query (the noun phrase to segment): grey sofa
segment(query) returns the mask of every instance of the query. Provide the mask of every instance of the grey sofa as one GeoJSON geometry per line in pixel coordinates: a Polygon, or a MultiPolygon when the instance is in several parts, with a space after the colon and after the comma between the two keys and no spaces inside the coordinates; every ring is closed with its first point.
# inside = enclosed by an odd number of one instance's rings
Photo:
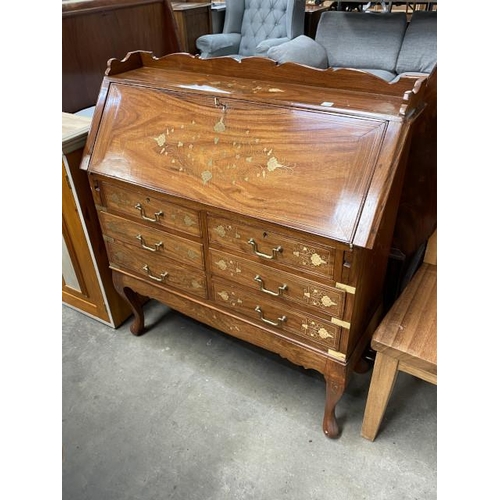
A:
{"type": "Polygon", "coordinates": [[[266,56],[280,63],[293,62],[323,69],[330,68],[353,68],[369,72],[388,81],[392,81],[402,74],[430,74],[437,63],[437,11],[415,11],[408,24],[405,12],[389,12],[385,13],[328,11],[322,14],[318,25],[315,39],[302,35],[289,42],[270,48],[266,56]]]}
{"type": "Polygon", "coordinates": [[[203,35],[197,39],[196,44],[202,58],[221,56],[232,56],[238,59],[249,56],[265,56],[271,47],[287,42],[304,33],[305,5],[305,0],[226,0],[226,11],[223,30],[221,33],[203,35]]]}

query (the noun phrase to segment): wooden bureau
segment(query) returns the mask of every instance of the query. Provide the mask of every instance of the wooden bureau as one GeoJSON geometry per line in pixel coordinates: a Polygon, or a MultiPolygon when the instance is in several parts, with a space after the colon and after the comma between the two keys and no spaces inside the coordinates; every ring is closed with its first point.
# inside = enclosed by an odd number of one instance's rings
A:
{"type": "Polygon", "coordinates": [[[277,65],[271,60],[250,57],[239,62],[231,58],[201,59],[183,53],[156,58],[147,52],[133,52],[122,61],[111,60],[106,71],[81,167],[87,171],[107,248],[114,285],[135,311],[131,330],[136,336],[144,332],[143,297],[151,297],[201,322],[280,355],[294,363],[322,373],[327,383],[323,430],[329,438],[340,435],[334,410],[354,369],[363,369],[363,353],[380,318],[383,283],[412,131],[424,106],[426,78],[407,77],[392,86],[370,75],[353,70],[320,71],[293,64],[277,65]]]}

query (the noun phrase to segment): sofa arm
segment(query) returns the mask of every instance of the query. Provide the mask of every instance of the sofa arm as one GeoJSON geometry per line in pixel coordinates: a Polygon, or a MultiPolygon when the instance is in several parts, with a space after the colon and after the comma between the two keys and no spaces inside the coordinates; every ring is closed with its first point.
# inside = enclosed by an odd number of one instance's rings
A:
{"type": "Polygon", "coordinates": [[[325,48],[311,38],[305,35],[301,35],[288,42],[270,48],[267,53],[267,57],[271,58],[279,63],[292,62],[322,69],[328,68],[328,57],[325,48]]]}
{"type": "Polygon", "coordinates": [[[238,54],[241,37],[241,35],[237,33],[220,33],[216,34],[209,34],[200,36],[196,41],[196,46],[201,53],[200,57],[203,58],[238,54]]]}
{"type": "Polygon", "coordinates": [[[256,47],[255,54],[258,55],[266,56],[270,48],[291,41],[288,37],[283,37],[279,38],[273,38],[261,41],[256,47]]]}

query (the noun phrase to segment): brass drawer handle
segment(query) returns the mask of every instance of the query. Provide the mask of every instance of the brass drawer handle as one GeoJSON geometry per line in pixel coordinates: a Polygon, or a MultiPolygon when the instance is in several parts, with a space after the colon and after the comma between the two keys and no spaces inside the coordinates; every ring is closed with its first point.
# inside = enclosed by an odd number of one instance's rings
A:
{"type": "Polygon", "coordinates": [[[280,246],[276,247],[272,249],[272,255],[269,255],[258,251],[258,246],[256,241],[252,238],[247,242],[253,247],[253,251],[257,256],[268,259],[273,259],[277,258],[278,253],[281,253],[284,249],[280,246]]]}
{"type": "Polygon", "coordinates": [[[277,319],[277,322],[272,321],[265,318],[264,317],[263,312],[260,306],[255,306],[255,311],[259,313],[260,318],[263,322],[272,326],[279,327],[283,327],[283,321],[284,323],[287,319],[285,315],[277,319]]]}
{"type": "Polygon", "coordinates": [[[163,247],[163,242],[160,241],[160,242],[154,244],[154,247],[147,246],[142,236],[140,234],[135,237],[140,241],[141,245],[141,247],[149,251],[154,252],[158,251],[160,249],[159,248],[163,247]]]}
{"type": "Polygon", "coordinates": [[[148,277],[156,281],[160,282],[164,282],[166,277],[168,276],[168,272],[161,273],[159,277],[152,275],[149,267],[146,263],[146,265],[144,265],[142,269],[147,272],[148,277]]]}
{"type": "Polygon", "coordinates": [[[154,218],[146,217],[144,209],[140,203],[137,203],[135,206],[136,209],[140,211],[141,218],[148,221],[155,222],[159,222],[159,217],[163,216],[163,211],[159,211],[155,213],[154,214],[154,218]]]}
{"type": "Polygon", "coordinates": [[[258,282],[260,285],[260,290],[263,292],[276,297],[282,295],[284,291],[288,288],[286,284],[284,284],[278,287],[278,291],[276,292],[269,290],[265,288],[264,282],[260,276],[256,275],[254,279],[254,281],[258,282]]]}

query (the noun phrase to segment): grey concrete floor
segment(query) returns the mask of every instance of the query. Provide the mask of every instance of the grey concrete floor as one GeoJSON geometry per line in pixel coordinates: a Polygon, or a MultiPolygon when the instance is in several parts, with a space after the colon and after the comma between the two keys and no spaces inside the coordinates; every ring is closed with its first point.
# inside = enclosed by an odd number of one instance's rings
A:
{"type": "Polygon", "coordinates": [[[129,332],[130,320],[116,330],[63,305],[62,314],[62,481],[62,500],[366,500],[425,500],[437,498],[437,388],[432,385],[405,374],[399,375],[377,439],[371,442],[359,436],[371,373],[355,374],[336,410],[342,433],[340,439],[330,440],[322,434],[325,383],[320,374],[294,366],[277,356],[204,326],[154,301],[145,306],[147,333],[137,338],[129,332]]]}

